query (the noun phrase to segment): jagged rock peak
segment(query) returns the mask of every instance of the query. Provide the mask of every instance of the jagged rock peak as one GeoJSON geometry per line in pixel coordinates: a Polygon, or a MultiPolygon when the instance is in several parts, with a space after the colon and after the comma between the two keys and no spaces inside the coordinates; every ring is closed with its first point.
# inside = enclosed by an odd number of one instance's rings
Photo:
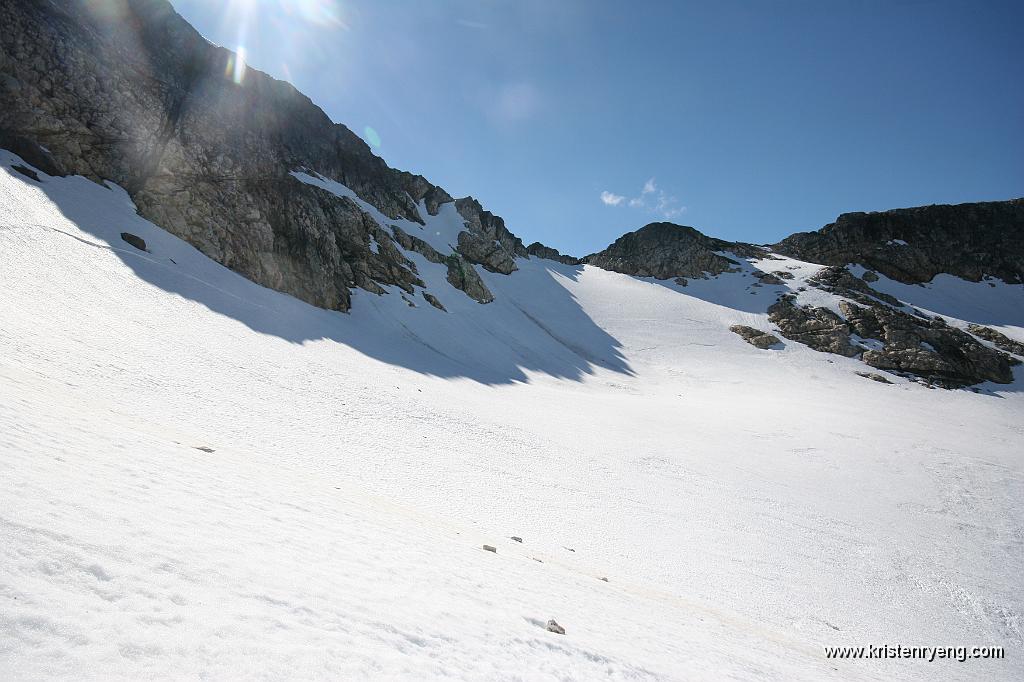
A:
{"type": "Polygon", "coordinates": [[[834,265],[857,263],[904,283],[928,282],[941,272],[978,282],[985,276],[997,277],[1009,283],[1024,283],[1024,198],[1005,201],[926,206],[867,213],[859,212],[841,214],[836,221],[816,231],[794,234],[774,246],[779,253],[813,262],[834,265]]]}
{"type": "Polygon", "coordinates": [[[458,251],[471,262],[479,264],[493,272],[509,274],[517,269],[514,261],[515,257],[525,257],[527,253],[520,238],[511,233],[506,227],[503,220],[489,211],[484,210],[477,200],[470,196],[455,201],[456,209],[465,221],[467,230],[458,234],[458,251]]]}
{"type": "Polygon", "coordinates": [[[718,252],[729,252],[741,256],[753,256],[761,251],[760,247],[742,243],[725,241],[709,237],[692,227],[666,222],[656,222],[622,236],[604,250],[586,257],[583,262],[605,269],[637,276],[650,276],[658,279],[683,278],[699,278],[708,275],[716,275],[733,269],[737,262],[718,252]]]}

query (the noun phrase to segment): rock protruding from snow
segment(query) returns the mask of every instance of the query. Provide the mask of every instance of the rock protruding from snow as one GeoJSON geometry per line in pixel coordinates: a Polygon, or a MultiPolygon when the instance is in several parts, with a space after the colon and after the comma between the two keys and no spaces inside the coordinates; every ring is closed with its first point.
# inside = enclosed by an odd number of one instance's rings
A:
{"type": "Polygon", "coordinates": [[[760,252],[758,248],[751,245],[724,241],[708,237],[694,228],[666,222],[650,223],[637,231],[625,234],[602,251],[586,257],[583,262],[608,270],[630,275],[660,279],[689,278],[700,278],[732,270],[737,266],[737,262],[717,252],[727,251],[741,255],[753,255],[760,252]]]}
{"type": "Polygon", "coordinates": [[[582,262],[581,259],[571,256],[562,254],[558,251],[539,242],[532,242],[526,249],[528,254],[535,257],[554,261],[569,265],[578,265],[582,262]]]}
{"type": "Polygon", "coordinates": [[[520,239],[509,231],[501,218],[483,209],[479,202],[472,197],[466,197],[455,201],[456,209],[465,221],[467,230],[458,234],[458,250],[469,261],[481,265],[490,271],[505,274],[509,274],[518,268],[513,260],[517,257],[525,257],[527,252],[520,239]]]}
{"type": "Polygon", "coordinates": [[[126,232],[122,232],[120,235],[121,239],[125,242],[139,250],[146,251],[147,247],[145,240],[134,234],[126,232]]]}
{"type": "Polygon", "coordinates": [[[893,382],[880,374],[867,372],[856,372],[857,375],[874,381],[879,383],[888,384],[892,384],[893,382]]]}
{"type": "Polygon", "coordinates": [[[431,305],[441,311],[447,312],[447,310],[438,298],[426,291],[421,291],[422,295],[425,300],[431,305]]]}
{"type": "Polygon", "coordinates": [[[862,338],[882,339],[884,346],[881,350],[865,350],[862,357],[863,362],[875,368],[911,374],[942,386],[953,388],[989,381],[1004,384],[1012,382],[1011,358],[1000,351],[986,347],[964,331],[950,326],[941,318],[924,319],[883,305],[861,307],[844,301],[839,304],[851,329],[862,338]]]}
{"type": "Polygon", "coordinates": [[[822,269],[806,281],[810,285],[857,301],[871,306],[879,300],[894,306],[901,306],[900,301],[891,295],[877,291],[869,286],[865,278],[859,278],[855,276],[844,266],[829,266],[822,269]]]}
{"type": "Polygon", "coordinates": [[[832,223],[815,232],[797,233],[785,239],[773,248],[780,253],[813,262],[840,266],[856,262],[902,283],[922,283],[931,281],[937,274],[946,273],[977,282],[987,275],[997,277],[1009,283],[1024,283],[1024,197],[1007,201],[925,206],[867,213],[859,212],[842,214],[832,223]]]}
{"type": "MultiPolygon", "coordinates": [[[[826,308],[799,305],[794,294],[784,295],[768,309],[770,321],[777,325],[784,337],[804,344],[816,350],[860,359],[871,367],[923,379],[928,383],[948,388],[958,388],[988,381],[1004,384],[1013,382],[1012,366],[1020,361],[1001,351],[985,346],[965,331],[951,326],[939,317],[932,318],[910,313],[860,292],[834,287],[843,294],[850,295],[858,302],[840,300],[838,306],[844,317],[826,308]],[[853,334],[863,341],[854,344],[853,334]]],[[[850,277],[866,287],[862,280],[850,277]]]]}
{"type": "Polygon", "coordinates": [[[447,280],[454,287],[463,291],[469,296],[478,302],[484,304],[494,301],[494,296],[486,286],[475,269],[474,265],[457,253],[453,253],[446,258],[447,269],[447,280]]]}
{"type": "Polygon", "coordinates": [[[553,619],[549,619],[546,624],[546,630],[553,633],[563,635],[565,634],[565,629],[553,619]]]}
{"type": "Polygon", "coordinates": [[[1024,357],[1024,344],[1013,340],[998,331],[986,326],[971,323],[968,327],[968,331],[976,336],[992,343],[1003,351],[1024,357]]]}
{"type": "Polygon", "coordinates": [[[773,334],[744,325],[732,325],[729,330],[740,336],[746,341],[752,345],[760,349],[768,349],[782,342],[773,334]]]}
{"type": "Polygon", "coordinates": [[[849,327],[837,314],[825,308],[799,306],[794,295],[784,295],[768,309],[770,321],[776,325],[784,337],[804,344],[815,350],[851,357],[858,355],[860,351],[852,345],[849,327]]]}

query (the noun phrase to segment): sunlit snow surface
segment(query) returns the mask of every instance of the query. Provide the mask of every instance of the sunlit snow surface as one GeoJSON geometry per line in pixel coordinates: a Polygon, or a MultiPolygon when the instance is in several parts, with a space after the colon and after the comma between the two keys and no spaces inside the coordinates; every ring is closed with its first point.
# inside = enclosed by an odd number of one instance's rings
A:
{"type": "MultiPolygon", "coordinates": [[[[781,350],[758,351],[727,330],[738,323],[770,330],[765,311],[783,287],[754,287],[749,271],[678,285],[527,258],[510,277],[481,272],[496,301],[482,306],[446,284],[443,268],[411,255],[447,314],[417,296],[356,294],[350,315],[319,310],[250,283],[140,218],[125,193],[78,178],[31,180],[9,169],[15,158],[3,152],[0,187],[0,679],[624,679],[1020,679],[1024,674],[1024,471],[1024,404],[1020,384],[981,387],[983,392],[930,390],[895,377],[891,387],[858,377],[863,364],[789,343],[781,350]],[[1008,649],[1003,662],[827,661],[822,645],[1002,645],[1008,649]],[[122,230],[145,238],[148,254],[121,241],[122,230]],[[567,629],[563,637],[543,629],[551,617],[567,629]]],[[[907,302],[964,320],[986,322],[1022,340],[1018,288],[936,281],[907,302]],[[981,290],[986,310],[971,318],[969,292],[981,290]]],[[[817,268],[794,261],[769,261],[764,269],[794,268],[793,290],[817,268]]],[[[907,299],[895,282],[878,287],[907,299]]]]}

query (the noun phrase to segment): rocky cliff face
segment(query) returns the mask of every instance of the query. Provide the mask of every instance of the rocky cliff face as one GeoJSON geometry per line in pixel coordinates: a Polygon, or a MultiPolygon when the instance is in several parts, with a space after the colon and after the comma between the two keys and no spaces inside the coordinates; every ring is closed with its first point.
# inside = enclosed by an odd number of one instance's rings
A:
{"type": "Polygon", "coordinates": [[[637,231],[623,235],[603,251],[588,256],[582,261],[604,269],[631,275],[661,279],[703,277],[707,275],[715,275],[730,270],[737,262],[719,253],[724,251],[740,255],[753,255],[759,248],[752,245],[725,241],[709,237],[691,227],[666,222],[650,223],[637,231]]]}
{"type": "MultiPolygon", "coordinates": [[[[143,216],[192,244],[208,256],[259,283],[325,308],[348,310],[352,286],[378,292],[385,283],[411,291],[422,285],[415,268],[384,229],[353,201],[301,183],[288,173],[300,167],[342,183],[387,217],[421,223],[453,198],[423,177],[391,169],[345,126],[332,123],[322,110],[288,84],[251,69],[236,79],[235,54],[207,42],[163,0],[123,0],[51,2],[47,0],[5,0],[0,9],[0,144],[50,174],[82,174],[97,181],[110,180],[126,188],[143,216]]],[[[456,245],[462,280],[475,287],[474,263],[505,274],[515,269],[514,258],[527,252],[500,220],[469,197],[456,203],[467,224],[456,245]]],[[[490,300],[478,290],[478,300],[490,300]]]]}
{"type": "Polygon", "coordinates": [[[847,213],[818,231],[792,235],[773,247],[780,253],[813,262],[834,265],[857,263],[904,283],[921,283],[931,281],[937,274],[947,273],[972,281],[979,281],[986,276],[996,277],[1010,283],[1024,283],[1024,198],[1007,201],[927,206],[868,213],[847,213]]]}

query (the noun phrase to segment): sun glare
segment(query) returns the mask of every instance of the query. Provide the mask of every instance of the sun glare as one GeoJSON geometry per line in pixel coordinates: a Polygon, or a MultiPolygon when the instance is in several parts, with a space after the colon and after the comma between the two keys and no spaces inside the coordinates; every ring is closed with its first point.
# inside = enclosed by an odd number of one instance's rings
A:
{"type": "Polygon", "coordinates": [[[330,27],[349,28],[343,20],[341,8],[336,0],[278,0],[285,12],[297,16],[306,21],[321,26],[330,27]]]}
{"type": "MultiPolygon", "coordinates": [[[[249,43],[250,35],[261,21],[268,22],[277,29],[280,39],[285,45],[285,54],[291,51],[308,49],[310,42],[304,30],[349,30],[349,24],[345,21],[341,2],[337,0],[227,0],[220,21],[235,34],[236,55],[230,56],[225,66],[225,77],[238,84],[242,84],[247,70],[246,47],[249,43]]],[[[285,60],[283,66],[286,76],[291,77],[285,60]]]]}

